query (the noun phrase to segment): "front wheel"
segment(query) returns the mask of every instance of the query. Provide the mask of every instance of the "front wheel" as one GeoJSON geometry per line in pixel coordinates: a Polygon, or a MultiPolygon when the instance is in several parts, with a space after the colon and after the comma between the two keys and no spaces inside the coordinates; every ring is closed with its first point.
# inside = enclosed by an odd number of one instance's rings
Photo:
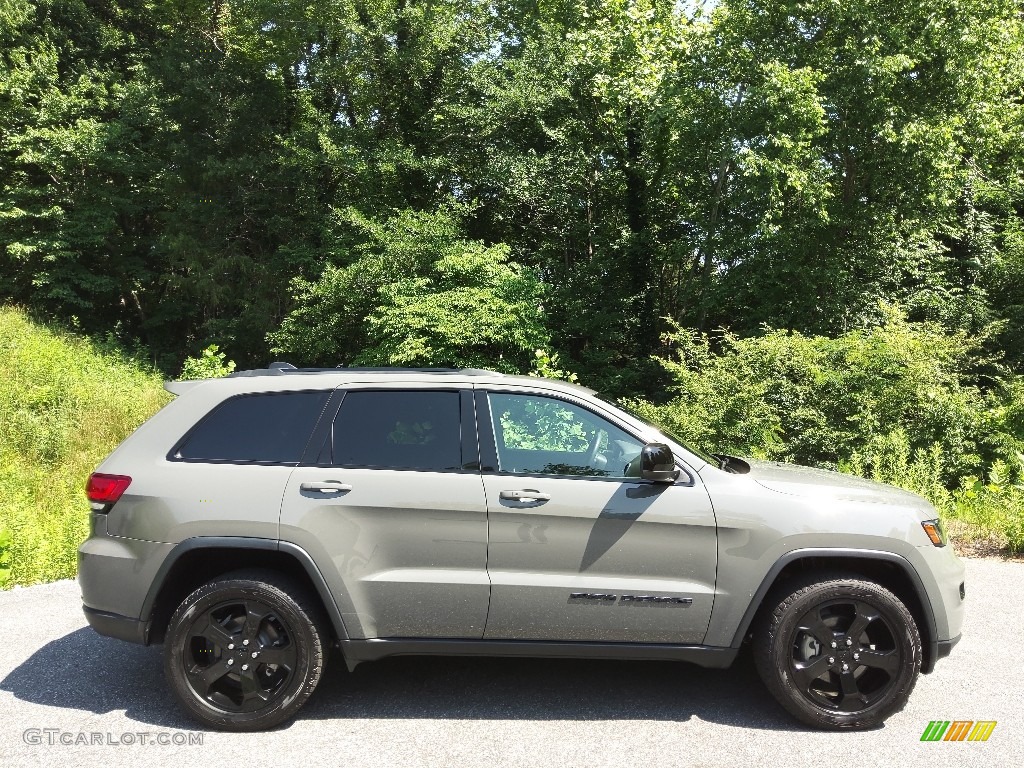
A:
{"type": "Polygon", "coordinates": [[[326,635],[319,619],[318,606],[301,586],[272,571],[243,571],[225,575],[195,590],[178,608],[171,618],[165,643],[165,672],[171,687],[181,704],[202,723],[221,730],[252,731],[270,728],[293,716],[317,687],[324,664],[326,635]]]}
{"type": "Polygon", "coordinates": [[[837,730],[854,730],[874,727],[904,707],[919,674],[922,656],[921,641],[916,623],[904,604],[882,585],[855,577],[836,576],[804,582],[776,596],[777,600],[762,616],[754,634],[755,660],[760,676],[773,696],[795,717],[814,727],[837,730]]]}

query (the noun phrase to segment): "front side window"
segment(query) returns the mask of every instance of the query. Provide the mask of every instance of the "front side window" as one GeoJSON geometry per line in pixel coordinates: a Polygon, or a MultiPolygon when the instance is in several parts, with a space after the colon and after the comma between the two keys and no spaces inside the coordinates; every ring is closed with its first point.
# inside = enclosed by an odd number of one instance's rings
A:
{"type": "Polygon", "coordinates": [[[190,433],[174,453],[172,458],[189,461],[220,462],[247,462],[297,464],[330,395],[329,391],[312,392],[279,392],[237,396],[227,400],[204,418],[190,433]]]}
{"type": "Polygon", "coordinates": [[[339,466],[446,471],[462,468],[461,445],[460,400],[458,392],[443,391],[356,390],[346,393],[335,421],[333,431],[333,464],[339,466]]]}
{"type": "Polygon", "coordinates": [[[489,393],[488,400],[498,457],[499,470],[505,472],[623,478],[640,476],[639,457],[643,446],[641,442],[610,422],[583,408],[559,399],[541,396],[498,393],[489,393]]]}

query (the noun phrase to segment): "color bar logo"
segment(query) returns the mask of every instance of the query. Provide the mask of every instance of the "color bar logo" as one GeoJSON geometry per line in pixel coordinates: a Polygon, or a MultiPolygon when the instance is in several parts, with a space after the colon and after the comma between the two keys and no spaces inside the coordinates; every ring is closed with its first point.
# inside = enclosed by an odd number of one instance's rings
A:
{"type": "Polygon", "coordinates": [[[921,741],[987,741],[995,728],[997,721],[930,721],[921,737],[921,741]]]}

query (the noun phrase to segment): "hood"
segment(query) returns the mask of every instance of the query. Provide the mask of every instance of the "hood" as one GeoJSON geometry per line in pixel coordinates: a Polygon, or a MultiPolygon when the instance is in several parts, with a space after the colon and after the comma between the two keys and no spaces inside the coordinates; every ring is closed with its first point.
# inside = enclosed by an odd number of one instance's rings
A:
{"type": "Polygon", "coordinates": [[[931,511],[933,507],[926,499],[914,493],[889,485],[842,473],[791,464],[744,459],[750,467],[749,477],[762,486],[776,492],[805,497],[822,497],[861,502],[894,504],[931,511]]]}

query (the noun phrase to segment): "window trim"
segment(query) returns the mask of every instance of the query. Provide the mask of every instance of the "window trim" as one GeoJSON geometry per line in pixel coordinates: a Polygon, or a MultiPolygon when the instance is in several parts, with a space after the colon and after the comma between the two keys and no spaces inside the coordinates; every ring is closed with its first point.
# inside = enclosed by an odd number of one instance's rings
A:
{"type": "MultiPolygon", "coordinates": [[[[492,393],[538,397],[559,400],[579,408],[596,417],[612,424],[644,445],[649,444],[647,440],[627,425],[592,407],[586,401],[555,391],[488,386],[475,388],[477,422],[480,446],[482,470],[484,474],[514,477],[547,478],[649,485],[660,484],[641,478],[630,478],[589,475],[571,475],[529,472],[516,472],[501,470],[498,459],[493,422],[489,405],[488,395],[492,393]]],[[[672,484],[688,487],[696,485],[695,473],[673,452],[676,467],[680,469],[680,477],[672,484]]]]}
{"type": "Polygon", "coordinates": [[[305,388],[298,390],[276,390],[238,393],[222,400],[198,419],[174,444],[164,458],[169,462],[191,464],[241,465],[250,466],[282,466],[295,467],[301,465],[309,450],[311,441],[331,404],[334,394],[332,389],[305,388]],[[321,410],[316,416],[305,443],[296,461],[283,461],[240,459],[192,458],[177,455],[205,422],[230,403],[243,398],[263,396],[290,395],[295,394],[326,394],[327,398],[321,410]]]}
{"type": "Polygon", "coordinates": [[[298,466],[331,466],[318,463],[318,460],[324,449],[332,450],[332,440],[333,424],[344,396],[344,391],[336,386],[332,391],[324,410],[314,429],[301,458],[298,466]]]}

